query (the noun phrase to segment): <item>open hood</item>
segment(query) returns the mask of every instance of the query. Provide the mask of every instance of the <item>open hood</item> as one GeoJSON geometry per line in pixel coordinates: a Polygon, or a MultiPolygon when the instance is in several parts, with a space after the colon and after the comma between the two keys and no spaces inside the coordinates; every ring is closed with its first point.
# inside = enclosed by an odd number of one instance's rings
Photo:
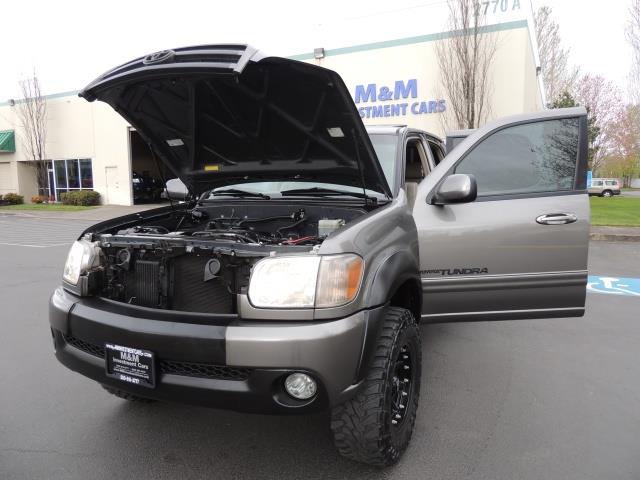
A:
{"type": "Polygon", "coordinates": [[[384,174],[354,103],[341,77],[335,72],[318,66],[277,57],[265,57],[257,50],[245,45],[206,45],[158,52],[132,61],[105,73],[78,94],[89,101],[100,100],[109,104],[131,124],[151,146],[157,155],[195,195],[212,188],[246,181],[289,180],[316,181],[365,188],[392,196],[384,174]]]}

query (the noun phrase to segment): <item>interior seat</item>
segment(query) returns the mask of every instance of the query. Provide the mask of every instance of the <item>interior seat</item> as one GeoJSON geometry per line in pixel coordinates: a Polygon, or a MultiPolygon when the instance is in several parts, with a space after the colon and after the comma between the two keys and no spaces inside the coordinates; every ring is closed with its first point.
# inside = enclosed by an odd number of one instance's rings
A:
{"type": "Polygon", "coordinates": [[[417,193],[418,184],[423,180],[425,176],[421,160],[417,148],[414,146],[410,146],[407,150],[407,158],[405,174],[405,188],[410,208],[414,208],[413,207],[417,193]]]}

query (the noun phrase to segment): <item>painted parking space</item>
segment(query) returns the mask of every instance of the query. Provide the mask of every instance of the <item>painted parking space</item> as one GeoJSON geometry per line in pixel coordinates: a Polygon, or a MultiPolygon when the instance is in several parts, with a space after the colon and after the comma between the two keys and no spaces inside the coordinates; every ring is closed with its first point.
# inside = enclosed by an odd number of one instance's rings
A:
{"type": "Polygon", "coordinates": [[[588,278],[587,291],[595,293],[640,297],[640,278],[617,277],[611,276],[598,276],[590,275],[588,278]]]}

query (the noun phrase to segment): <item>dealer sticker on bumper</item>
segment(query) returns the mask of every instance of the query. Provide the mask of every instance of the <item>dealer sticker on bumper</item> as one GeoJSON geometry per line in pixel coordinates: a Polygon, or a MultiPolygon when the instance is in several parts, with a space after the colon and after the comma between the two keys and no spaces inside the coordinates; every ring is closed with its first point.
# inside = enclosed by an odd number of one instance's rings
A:
{"type": "Polygon", "coordinates": [[[151,388],[155,387],[154,357],[153,352],[106,343],[105,345],[106,359],[106,375],[128,383],[151,388]]]}

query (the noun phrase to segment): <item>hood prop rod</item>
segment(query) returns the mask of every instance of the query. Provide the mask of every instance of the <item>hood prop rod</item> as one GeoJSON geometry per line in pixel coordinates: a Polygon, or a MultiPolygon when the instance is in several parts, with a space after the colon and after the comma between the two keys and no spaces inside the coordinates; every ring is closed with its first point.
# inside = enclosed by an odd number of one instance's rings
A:
{"type": "Polygon", "coordinates": [[[157,168],[161,179],[164,185],[171,208],[172,212],[175,214],[176,212],[175,207],[167,186],[167,181],[160,163],[152,145],[149,143],[148,145],[157,168]]]}
{"type": "Polygon", "coordinates": [[[368,196],[366,192],[366,185],[362,168],[360,151],[358,143],[358,139],[353,128],[351,130],[351,135],[353,139],[355,152],[356,152],[356,157],[358,172],[361,180],[363,192],[363,197],[366,205],[372,205],[376,203],[375,200],[368,196]]]}

